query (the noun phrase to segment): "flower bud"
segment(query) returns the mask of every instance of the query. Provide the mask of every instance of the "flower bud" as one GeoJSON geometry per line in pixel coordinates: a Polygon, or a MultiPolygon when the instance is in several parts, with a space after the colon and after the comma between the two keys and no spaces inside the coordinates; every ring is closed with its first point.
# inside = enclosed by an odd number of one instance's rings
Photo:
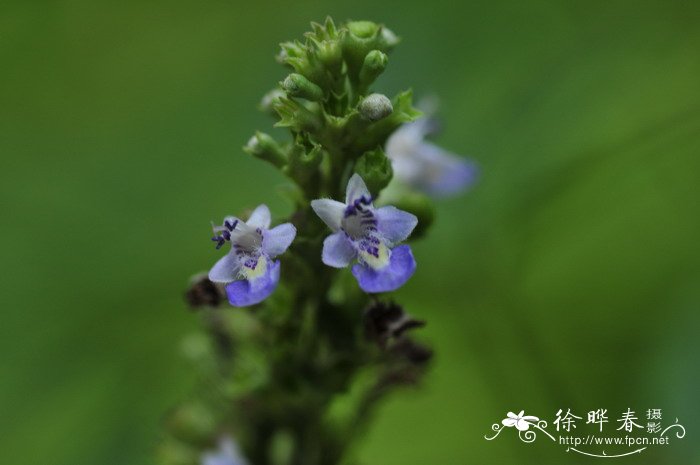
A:
{"type": "Polygon", "coordinates": [[[383,94],[373,93],[366,97],[359,105],[359,111],[363,117],[371,121],[378,121],[390,115],[393,111],[393,107],[390,99],[383,94]]]}
{"type": "Polygon", "coordinates": [[[282,86],[286,93],[291,96],[303,98],[312,101],[321,101],[324,95],[322,89],[317,85],[313,83],[299,73],[292,73],[282,82],[282,86]]]}
{"type": "Polygon", "coordinates": [[[352,35],[358,38],[366,39],[374,37],[380,29],[379,25],[370,21],[352,21],[348,22],[346,26],[352,35]]]}
{"type": "Polygon", "coordinates": [[[376,80],[379,75],[383,72],[388,62],[388,56],[379,50],[373,50],[368,53],[365,58],[359,76],[361,85],[365,88],[369,87],[370,84],[376,80]]]}
{"type": "Polygon", "coordinates": [[[381,148],[377,148],[376,150],[365,152],[357,161],[355,165],[355,172],[362,177],[373,196],[377,196],[380,191],[386,187],[393,177],[393,171],[391,162],[386,156],[381,148]]]}
{"type": "Polygon", "coordinates": [[[348,32],[344,37],[343,44],[343,54],[348,67],[349,76],[352,82],[356,82],[359,78],[359,73],[366,55],[372,50],[376,49],[378,44],[378,36],[381,28],[378,24],[367,21],[356,21],[350,22],[346,25],[348,32]]]}
{"type": "Polygon", "coordinates": [[[269,162],[278,168],[284,166],[286,162],[286,157],[284,152],[277,142],[269,135],[261,132],[257,132],[254,136],[251,137],[247,144],[243,149],[248,153],[256,157],[269,162]]]}
{"type": "Polygon", "coordinates": [[[327,69],[333,73],[338,73],[342,66],[342,49],[340,43],[336,40],[327,40],[319,43],[317,54],[319,60],[327,69]]]}

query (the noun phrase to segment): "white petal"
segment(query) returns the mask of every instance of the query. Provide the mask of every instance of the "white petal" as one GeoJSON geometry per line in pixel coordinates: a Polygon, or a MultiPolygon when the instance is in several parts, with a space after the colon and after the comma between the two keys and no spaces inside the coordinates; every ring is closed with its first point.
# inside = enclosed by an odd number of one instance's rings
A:
{"type": "Polygon", "coordinates": [[[370,199],[370,194],[362,178],[358,174],[354,174],[350,179],[347,186],[346,193],[346,204],[352,204],[353,201],[363,196],[370,199]]]}
{"type": "Polygon", "coordinates": [[[508,418],[517,419],[518,419],[518,415],[516,415],[516,414],[512,412],[508,412],[507,415],[508,418]]]}
{"type": "Polygon", "coordinates": [[[238,276],[240,268],[240,264],[234,252],[232,251],[223,257],[213,266],[209,272],[209,278],[212,282],[223,283],[228,283],[236,280],[238,276]]]}
{"type": "Polygon", "coordinates": [[[271,216],[269,208],[265,204],[261,204],[253,211],[250,217],[246,223],[250,226],[263,229],[268,229],[270,225],[271,221],[271,216]]]}
{"type": "Polygon", "coordinates": [[[340,228],[346,206],[345,204],[331,199],[318,199],[311,202],[311,207],[320,218],[334,231],[338,231],[340,228]]]}
{"type": "Polygon", "coordinates": [[[511,427],[515,425],[517,420],[511,418],[507,418],[503,420],[502,419],[502,424],[507,427],[511,427]]]}
{"type": "Polygon", "coordinates": [[[516,423],[515,425],[518,430],[521,431],[527,431],[529,428],[530,424],[522,419],[519,419],[516,423]]]}

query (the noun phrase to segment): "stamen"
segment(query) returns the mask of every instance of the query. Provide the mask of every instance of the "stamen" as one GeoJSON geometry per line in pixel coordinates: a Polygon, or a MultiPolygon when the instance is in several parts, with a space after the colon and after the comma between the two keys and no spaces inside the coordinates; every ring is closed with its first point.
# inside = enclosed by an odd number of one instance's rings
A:
{"type": "Polygon", "coordinates": [[[238,220],[237,219],[232,222],[231,222],[228,220],[227,219],[224,223],[224,225],[230,232],[234,230],[238,224],[238,220]]]}
{"type": "Polygon", "coordinates": [[[217,250],[219,249],[225,244],[226,240],[221,236],[215,236],[211,238],[212,241],[217,242],[216,248],[217,250]]]}
{"type": "Polygon", "coordinates": [[[216,248],[217,250],[221,248],[225,243],[231,241],[231,232],[234,231],[238,224],[238,220],[236,219],[233,221],[225,220],[223,226],[215,226],[212,224],[213,229],[215,234],[220,232],[222,234],[218,234],[211,238],[211,240],[217,243],[216,248]]]}

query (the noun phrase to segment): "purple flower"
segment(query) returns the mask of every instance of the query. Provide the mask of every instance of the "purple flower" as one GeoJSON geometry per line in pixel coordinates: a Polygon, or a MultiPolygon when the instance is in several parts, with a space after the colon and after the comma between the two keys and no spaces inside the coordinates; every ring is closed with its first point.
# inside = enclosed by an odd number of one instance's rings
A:
{"type": "Polygon", "coordinates": [[[424,117],[402,126],[391,135],[386,144],[385,150],[387,157],[391,160],[395,178],[409,186],[436,197],[440,197],[455,194],[471,186],[476,179],[478,172],[476,165],[433,144],[424,140],[426,136],[433,132],[435,125],[433,119],[424,117]]]}
{"type": "Polygon", "coordinates": [[[215,236],[211,239],[217,243],[217,249],[228,242],[232,245],[230,252],[216,263],[209,273],[209,278],[212,282],[225,283],[228,300],[233,306],[244,307],[259,303],[270,295],[278,285],[280,274],[280,261],[273,261],[274,257],[286,251],[296,235],[296,228],[290,223],[285,223],[270,229],[270,212],[267,206],[263,204],[255,209],[247,222],[234,217],[226,217],[222,226],[213,227],[215,236]]]}
{"type": "Polygon", "coordinates": [[[203,455],[201,461],[201,465],[246,465],[246,462],[239,451],[237,444],[229,437],[224,437],[219,440],[218,450],[212,452],[208,452],[203,455]]]}
{"type": "Polygon", "coordinates": [[[362,178],[356,174],[348,182],[345,204],[328,198],[311,201],[311,206],[319,217],[329,226],[333,233],[325,239],[322,254],[322,261],[331,267],[344,268],[357,258],[358,264],[353,265],[352,272],[365,292],[374,293],[392,291],[402,286],[412,275],[417,267],[409,245],[395,246],[408,237],[417,224],[417,218],[413,215],[391,206],[375,208],[372,203],[372,198],[362,178]]]}

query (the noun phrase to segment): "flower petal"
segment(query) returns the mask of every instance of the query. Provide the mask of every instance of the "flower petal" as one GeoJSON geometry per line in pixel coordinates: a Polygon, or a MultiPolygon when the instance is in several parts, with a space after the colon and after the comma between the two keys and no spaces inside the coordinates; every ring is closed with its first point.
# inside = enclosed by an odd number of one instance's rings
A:
{"type": "Polygon", "coordinates": [[[237,257],[233,251],[231,251],[219,260],[210,270],[208,276],[210,281],[220,283],[229,283],[237,279],[238,277],[241,265],[237,257]]]}
{"type": "Polygon", "coordinates": [[[290,223],[285,223],[268,230],[263,230],[263,236],[262,247],[264,252],[271,258],[272,258],[285,252],[296,236],[296,228],[290,223]]]}
{"type": "Polygon", "coordinates": [[[525,422],[522,418],[518,420],[517,420],[515,425],[518,430],[521,431],[527,431],[529,428],[530,424],[526,421],[525,422]]]}
{"type": "Polygon", "coordinates": [[[507,427],[511,427],[515,425],[517,421],[516,419],[511,418],[507,418],[502,420],[502,424],[507,427]]]}
{"type": "Polygon", "coordinates": [[[270,225],[271,221],[271,216],[269,208],[265,204],[261,204],[252,212],[249,218],[245,223],[255,228],[268,229],[270,225]]]}
{"type": "Polygon", "coordinates": [[[367,198],[371,197],[370,193],[367,188],[365,183],[361,177],[357,174],[354,174],[350,179],[347,186],[346,193],[346,204],[352,204],[354,200],[358,199],[363,196],[367,198]]]}
{"type": "Polygon", "coordinates": [[[395,290],[402,286],[413,274],[416,268],[416,263],[409,245],[402,245],[392,250],[389,264],[383,268],[376,270],[364,264],[358,264],[352,267],[352,272],[360,286],[365,292],[372,293],[386,292],[395,290]]]}
{"type": "Polygon", "coordinates": [[[388,139],[385,145],[385,153],[389,159],[396,160],[410,154],[411,150],[422,142],[425,136],[429,134],[430,130],[434,125],[429,118],[418,118],[420,119],[402,125],[395,131],[391,135],[388,139]]]}
{"type": "Polygon", "coordinates": [[[516,420],[520,417],[514,413],[509,411],[507,414],[507,417],[509,418],[516,419],[516,420]]]}
{"type": "Polygon", "coordinates": [[[392,246],[405,240],[411,234],[412,230],[417,226],[418,220],[416,216],[410,213],[398,209],[392,206],[387,206],[379,208],[374,212],[377,219],[377,229],[384,239],[392,246]]]}
{"type": "Polygon", "coordinates": [[[469,187],[476,181],[478,174],[478,169],[476,165],[433,144],[425,142],[416,147],[414,155],[422,166],[421,175],[416,177],[413,184],[427,193],[434,196],[445,196],[457,193],[469,187]]]}
{"type": "Polygon", "coordinates": [[[339,231],[325,238],[323,246],[322,257],[323,263],[329,266],[339,268],[347,267],[352,260],[357,256],[357,252],[351,242],[343,231],[339,231]]]}
{"type": "Polygon", "coordinates": [[[261,302],[271,294],[276,288],[280,278],[280,261],[272,262],[268,267],[265,274],[256,278],[249,280],[241,280],[230,283],[225,287],[230,304],[236,307],[244,307],[256,304],[261,302]]]}
{"type": "Polygon", "coordinates": [[[334,232],[339,230],[341,225],[346,205],[337,201],[329,199],[318,199],[311,202],[311,207],[315,212],[334,232]]]}
{"type": "Polygon", "coordinates": [[[523,416],[522,419],[529,422],[535,422],[539,421],[539,418],[535,416],[523,416]]]}

